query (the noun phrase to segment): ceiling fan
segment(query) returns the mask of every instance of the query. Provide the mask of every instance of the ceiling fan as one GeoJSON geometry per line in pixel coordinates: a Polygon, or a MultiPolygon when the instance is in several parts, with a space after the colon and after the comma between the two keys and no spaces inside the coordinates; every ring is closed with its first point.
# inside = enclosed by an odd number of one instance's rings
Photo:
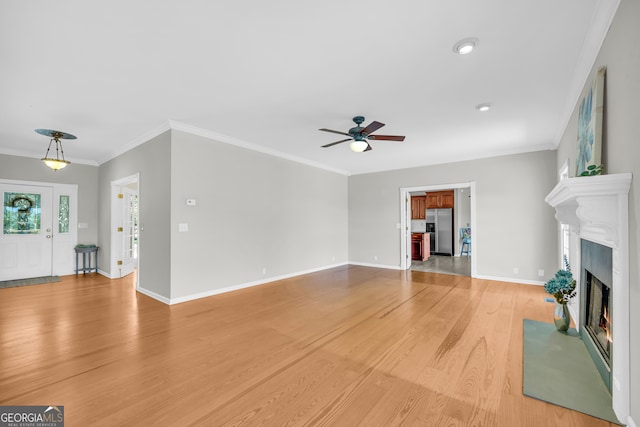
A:
{"type": "Polygon", "coordinates": [[[373,150],[369,142],[371,140],[382,140],[402,142],[406,136],[379,135],[373,135],[371,134],[386,125],[376,121],[371,122],[368,126],[364,127],[361,126],[365,119],[363,116],[357,116],[352,119],[356,125],[356,126],[348,130],[348,132],[344,132],[323,128],[318,130],[348,136],[349,138],[324,145],[321,148],[326,148],[348,141],[353,140],[350,145],[351,150],[355,152],[363,152],[373,150]]]}

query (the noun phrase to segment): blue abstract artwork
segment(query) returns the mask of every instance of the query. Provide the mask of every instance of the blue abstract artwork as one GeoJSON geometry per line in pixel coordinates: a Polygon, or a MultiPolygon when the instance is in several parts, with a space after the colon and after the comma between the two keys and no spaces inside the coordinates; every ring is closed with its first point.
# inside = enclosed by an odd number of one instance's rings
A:
{"type": "Polygon", "coordinates": [[[580,176],[591,165],[599,165],[601,161],[602,139],[602,126],[604,103],[604,84],[605,68],[603,67],[598,70],[597,76],[591,84],[579,105],[577,148],[576,165],[576,176],[580,176]]]}

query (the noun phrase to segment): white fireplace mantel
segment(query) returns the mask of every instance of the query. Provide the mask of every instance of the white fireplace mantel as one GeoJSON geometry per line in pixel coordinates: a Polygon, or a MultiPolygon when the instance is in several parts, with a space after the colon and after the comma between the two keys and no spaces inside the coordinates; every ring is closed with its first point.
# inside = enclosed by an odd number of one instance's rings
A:
{"type": "MultiPolygon", "coordinates": [[[[630,386],[629,382],[630,368],[629,271],[629,244],[628,195],[632,179],[631,173],[585,177],[565,178],[558,183],[544,200],[556,210],[556,217],[560,223],[570,225],[572,235],[578,239],[585,239],[612,248],[613,278],[612,288],[613,296],[613,349],[611,361],[612,379],[612,406],[619,420],[626,424],[630,410],[630,386]]],[[[571,252],[572,272],[579,274],[581,270],[578,245],[572,245],[571,252]]],[[[579,313],[572,312],[579,326],[579,313]]],[[[581,278],[575,277],[579,284],[581,278]]]]}
{"type": "Polygon", "coordinates": [[[584,238],[613,247],[619,240],[619,212],[624,209],[627,215],[628,203],[628,194],[630,187],[632,175],[629,173],[625,174],[604,175],[589,177],[568,178],[560,181],[544,200],[556,210],[556,218],[562,223],[576,227],[576,231],[584,238]],[[619,205],[624,202],[624,206],[619,205]]]}

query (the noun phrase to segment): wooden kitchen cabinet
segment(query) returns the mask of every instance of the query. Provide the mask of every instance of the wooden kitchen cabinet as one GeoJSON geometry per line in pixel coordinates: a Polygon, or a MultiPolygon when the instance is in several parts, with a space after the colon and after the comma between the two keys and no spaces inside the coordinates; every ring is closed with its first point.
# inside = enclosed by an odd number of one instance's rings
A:
{"type": "Polygon", "coordinates": [[[412,233],[411,240],[411,244],[412,260],[416,260],[425,261],[430,257],[430,233],[412,233]]]}
{"type": "Polygon", "coordinates": [[[412,260],[422,260],[423,244],[423,233],[412,233],[411,240],[411,244],[412,260]]]}
{"type": "Polygon", "coordinates": [[[430,192],[426,193],[426,209],[443,208],[454,208],[454,190],[444,190],[446,191],[430,192]]]}
{"type": "Polygon", "coordinates": [[[426,194],[426,208],[429,209],[438,208],[439,201],[439,192],[431,192],[426,194]]]}
{"type": "Polygon", "coordinates": [[[426,219],[426,196],[412,196],[411,199],[411,219],[426,219]]]}
{"type": "Polygon", "coordinates": [[[453,208],[454,206],[454,192],[453,190],[449,190],[447,191],[443,191],[441,195],[442,208],[453,208]]]}

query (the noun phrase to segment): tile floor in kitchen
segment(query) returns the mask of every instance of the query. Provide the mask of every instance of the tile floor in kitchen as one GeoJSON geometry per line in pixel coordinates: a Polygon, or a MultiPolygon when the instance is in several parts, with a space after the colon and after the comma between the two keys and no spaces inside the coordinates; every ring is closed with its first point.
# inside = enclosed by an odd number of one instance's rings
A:
{"type": "Polygon", "coordinates": [[[456,275],[469,276],[471,275],[471,257],[466,255],[458,257],[459,256],[437,255],[431,255],[427,261],[412,260],[411,270],[416,271],[432,272],[439,273],[456,275]]]}

